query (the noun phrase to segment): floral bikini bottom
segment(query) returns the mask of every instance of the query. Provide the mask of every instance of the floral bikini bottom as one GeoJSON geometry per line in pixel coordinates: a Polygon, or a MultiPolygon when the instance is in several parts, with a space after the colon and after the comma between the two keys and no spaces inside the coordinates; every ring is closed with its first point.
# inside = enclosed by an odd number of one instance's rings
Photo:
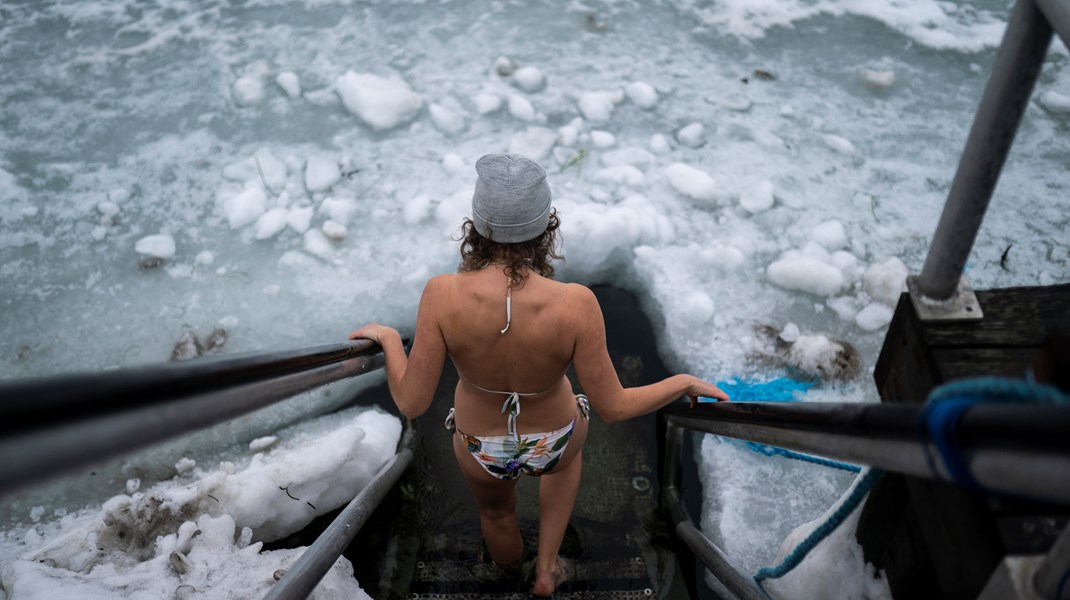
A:
{"type": "MultiPolygon", "coordinates": [[[[468,450],[476,461],[491,475],[502,480],[510,480],[518,478],[522,474],[539,476],[555,467],[563,454],[572,435],[576,421],[575,417],[567,426],[554,431],[537,433],[489,436],[475,436],[457,430],[454,417],[454,409],[451,409],[445,423],[447,429],[460,435],[468,450]]],[[[589,419],[589,400],[583,395],[577,395],[576,400],[580,415],[585,419],[589,419]]]]}

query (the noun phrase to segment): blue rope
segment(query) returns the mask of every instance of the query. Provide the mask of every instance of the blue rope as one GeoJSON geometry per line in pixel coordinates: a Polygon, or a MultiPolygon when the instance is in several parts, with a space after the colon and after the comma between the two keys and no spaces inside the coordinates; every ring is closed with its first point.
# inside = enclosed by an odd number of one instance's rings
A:
{"type": "Polygon", "coordinates": [[[976,404],[989,403],[1070,404],[1070,397],[1054,387],[1026,380],[989,377],[982,377],[948,383],[933,390],[923,410],[919,415],[917,424],[921,440],[926,450],[926,462],[935,479],[942,479],[934,457],[928,450],[929,442],[934,446],[953,482],[972,490],[987,491],[973,476],[965,454],[960,447],[958,427],[963,415],[976,404]]]}
{"type": "Polygon", "coordinates": [[[765,567],[759,570],[752,578],[759,583],[766,579],[779,578],[798,566],[813,548],[839,527],[845,519],[849,516],[884,473],[882,470],[873,468],[868,471],[841,506],[837,508],[829,518],[812,532],[778,565],[774,567],[765,567]]]}
{"type": "MultiPolygon", "coordinates": [[[[806,392],[817,384],[817,380],[800,381],[787,377],[780,377],[767,381],[747,380],[736,377],[729,381],[717,381],[717,386],[729,394],[734,402],[792,402],[798,400],[798,396],[806,392]]],[[[743,444],[751,450],[767,456],[779,456],[823,466],[857,473],[862,470],[858,466],[804,454],[768,445],[748,441],[743,444]]]]}
{"type": "Polygon", "coordinates": [[[861,471],[861,467],[854,465],[823,458],[800,453],[777,447],[748,441],[744,444],[751,450],[767,456],[772,456],[776,455],[791,459],[797,460],[827,467],[858,473],[861,471]]]}

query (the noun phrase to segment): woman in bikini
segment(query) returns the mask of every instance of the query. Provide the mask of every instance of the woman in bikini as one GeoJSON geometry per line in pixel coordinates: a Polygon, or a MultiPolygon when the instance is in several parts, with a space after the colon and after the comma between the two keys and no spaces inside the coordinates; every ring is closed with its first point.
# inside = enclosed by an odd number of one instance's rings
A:
{"type": "Polygon", "coordinates": [[[558,221],[543,169],[521,155],[486,155],[476,163],[477,178],[471,219],[464,220],[459,274],[435,276],[425,286],[418,310],[414,340],[408,358],[396,329],[370,323],[349,336],[374,340],[384,348],[389,389],[401,413],[412,419],[428,410],[448,354],[460,374],[448,427],[453,433],[453,445],[458,465],[476,499],[484,541],[493,561],[505,567],[518,567],[525,551],[515,512],[515,482],[520,474],[540,476],[538,545],[532,594],[549,597],[564,575],[557,556],[579,487],[583,447],[588,428],[588,403],[607,422],[616,422],[649,413],[687,394],[693,407],[700,396],[728,401],[728,396],[717,387],[690,375],[676,375],[651,385],[624,389],[607,352],[603,315],[594,294],[584,286],[552,281],[558,221]],[[587,397],[574,395],[565,371],[571,363],[587,397]]]}

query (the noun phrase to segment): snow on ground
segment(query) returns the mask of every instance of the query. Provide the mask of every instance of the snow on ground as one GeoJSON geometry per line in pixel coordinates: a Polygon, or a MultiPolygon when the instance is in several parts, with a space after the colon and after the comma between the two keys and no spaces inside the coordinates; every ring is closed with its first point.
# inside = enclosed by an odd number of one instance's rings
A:
{"type": "MultiPolygon", "coordinates": [[[[240,7],[212,1],[150,5],[91,2],[5,5],[0,38],[0,89],[5,109],[0,128],[0,378],[100,369],[167,360],[180,344],[195,349],[194,336],[225,340],[222,353],[295,347],[339,339],[366,321],[388,322],[411,333],[422,281],[457,267],[457,228],[469,209],[476,160],[485,153],[511,150],[531,155],[548,169],[567,259],[558,277],[588,284],[610,282],[636,291],[656,322],[659,349],[673,368],[718,380],[810,368],[835,380],[807,393],[808,400],[873,401],[871,369],[906,274],[919,270],[1004,25],[1005,3],[808,1],[647,3],[610,0],[568,5],[492,0],[364,4],[254,0],[240,7]],[[795,344],[785,351],[767,332],[786,332],[795,344]]],[[[1070,282],[1065,205],[1070,72],[1066,50],[1054,44],[967,267],[975,288],[1070,282]]],[[[849,480],[703,440],[704,523],[747,568],[762,566],[792,528],[818,515],[840,495],[849,480]]],[[[163,455],[249,442],[303,416],[302,400],[230,425],[169,445],[163,455]]],[[[112,491],[146,494],[158,478],[117,463],[103,468],[112,491]]],[[[74,510],[99,499],[104,482],[66,480],[85,497],[59,495],[74,510]]],[[[16,530],[35,504],[20,495],[2,516],[16,530]]],[[[319,412],[335,401],[322,396],[308,401],[319,412]]]]}
{"type": "MultiPolygon", "coordinates": [[[[300,555],[303,548],[260,552],[263,542],[273,541],[300,530],[316,517],[331,512],[354,497],[394,453],[401,433],[400,420],[377,409],[354,408],[305,422],[253,441],[247,453],[237,454],[213,467],[198,467],[195,461],[185,457],[175,465],[175,477],[142,490],[138,480],[129,479],[123,491],[97,507],[92,506],[75,512],[56,511],[58,519],[41,521],[42,507],[31,509],[29,523],[7,530],[0,540],[0,581],[11,598],[25,598],[200,597],[213,598],[260,597],[271,587],[276,570],[288,568],[300,555]]],[[[313,598],[368,598],[353,579],[351,563],[340,557],[313,598]]]]}

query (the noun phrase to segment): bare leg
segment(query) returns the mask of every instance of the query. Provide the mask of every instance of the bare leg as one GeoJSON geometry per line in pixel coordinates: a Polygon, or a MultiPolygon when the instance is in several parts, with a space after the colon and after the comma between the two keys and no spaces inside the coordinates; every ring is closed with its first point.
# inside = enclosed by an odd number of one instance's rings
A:
{"type": "Polygon", "coordinates": [[[460,440],[460,435],[454,435],[454,452],[464,478],[475,497],[480,517],[481,530],[492,560],[499,565],[506,566],[518,565],[523,557],[523,543],[516,516],[516,480],[504,481],[490,475],[476,462],[460,440]]]}
{"type": "Polygon", "coordinates": [[[540,517],[539,524],[538,552],[535,569],[535,580],[532,593],[541,596],[548,596],[554,592],[559,578],[557,557],[574,505],[580,483],[582,467],[582,450],[562,470],[541,476],[539,490],[540,517]]]}

